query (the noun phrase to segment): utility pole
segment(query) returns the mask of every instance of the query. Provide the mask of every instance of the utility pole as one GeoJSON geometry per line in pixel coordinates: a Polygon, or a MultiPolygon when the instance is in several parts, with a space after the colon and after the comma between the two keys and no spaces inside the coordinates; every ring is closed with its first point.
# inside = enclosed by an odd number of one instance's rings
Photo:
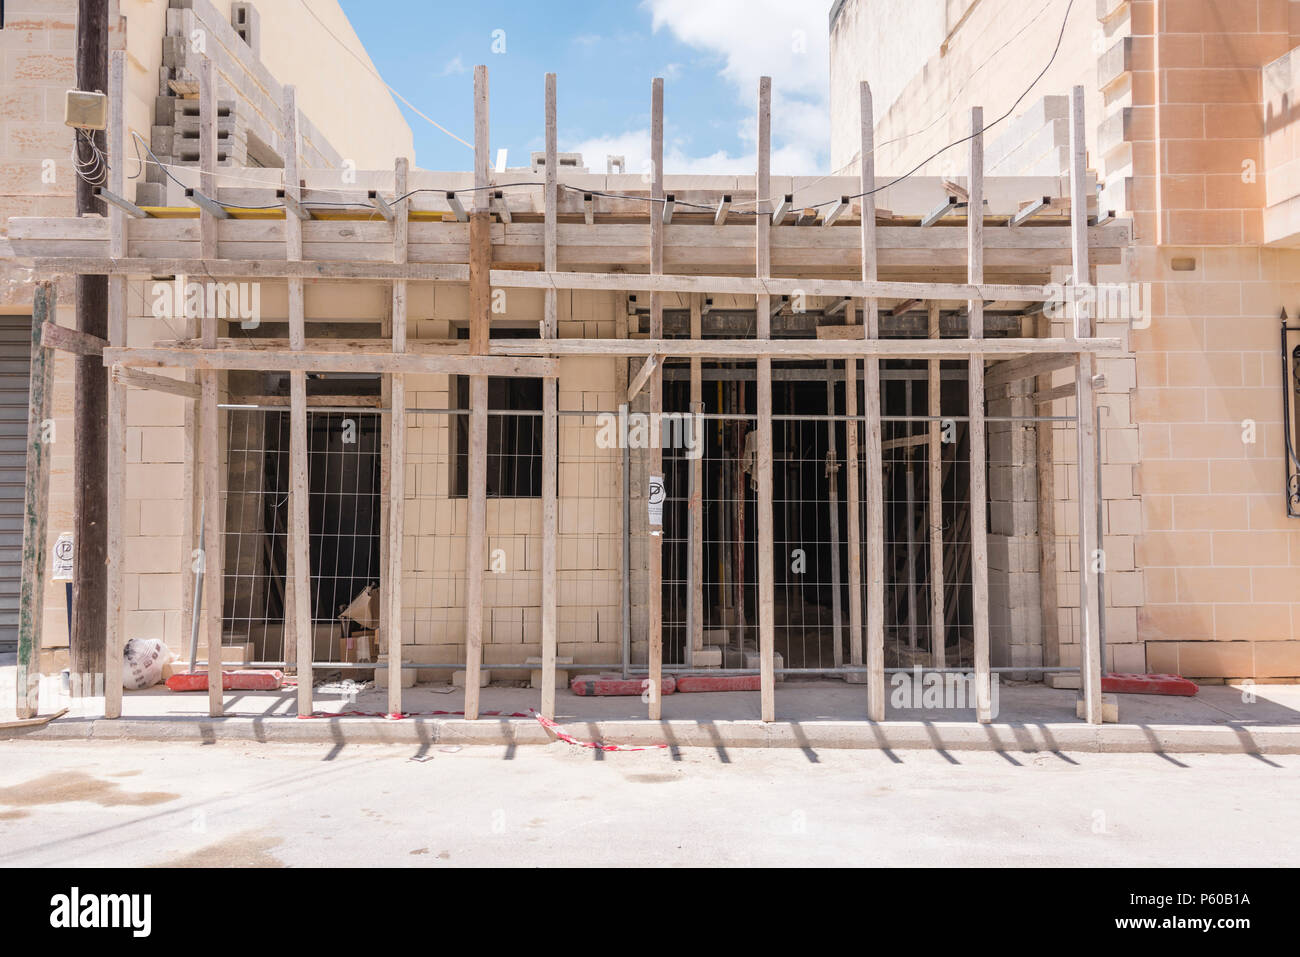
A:
{"type": "MultiPolygon", "coordinates": [[[[104,473],[107,447],[107,374],[100,358],[81,355],[75,359],[74,410],[74,471],[75,571],[70,646],[72,693],[91,697],[105,672],[107,490],[104,473]]],[[[78,90],[107,92],[108,28],[108,0],[78,0],[76,47],[76,81],[78,90]]],[[[76,327],[80,332],[107,339],[107,275],[79,276],[76,281],[76,327]]],[[[92,184],[76,176],[76,209],[78,216],[105,212],[104,205],[92,194],[92,184]]],[[[90,132],[99,151],[106,152],[105,131],[90,132]]],[[[77,156],[87,160],[91,151],[76,133],[77,156]]]]}

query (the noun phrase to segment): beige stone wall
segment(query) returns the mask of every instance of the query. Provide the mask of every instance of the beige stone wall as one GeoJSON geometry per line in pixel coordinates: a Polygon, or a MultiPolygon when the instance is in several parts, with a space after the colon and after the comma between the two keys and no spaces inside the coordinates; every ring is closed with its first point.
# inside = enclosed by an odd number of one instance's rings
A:
{"type": "MultiPolygon", "coordinates": [[[[1102,438],[1108,646],[1116,669],[1172,671],[1195,677],[1300,677],[1300,606],[1293,601],[1300,576],[1300,524],[1284,516],[1278,314],[1296,311],[1298,252],[1266,248],[1265,241],[1290,245],[1299,230],[1294,196],[1295,84],[1287,53],[1300,42],[1300,4],[1286,0],[1102,0],[1074,5],[1057,61],[988,145],[998,173],[1036,173],[1066,142],[1048,97],[1085,85],[1090,163],[1104,185],[1098,204],[1134,220],[1136,245],[1127,266],[1098,269],[1097,282],[1141,282],[1152,303],[1149,328],[1102,324],[1098,334],[1129,334],[1134,356],[1102,360],[1102,438]],[[1242,441],[1251,424],[1256,441],[1242,441]]],[[[1055,8],[1034,21],[1039,7],[1006,0],[976,0],[939,53],[924,51],[902,92],[877,116],[877,170],[902,172],[969,130],[968,107],[984,104],[986,121],[998,117],[1045,64],[1061,22],[1055,8]]],[[[1073,431],[1056,430],[1057,535],[1077,532],[1073,431]]],[[[1077,661],[1077,552],[1069,544],[1059,550],[1063,664],[1077,661]]],[[[857,119],[835,106],[852,92],[833,81],[833,167],[852,160],[857,119]]],[[[922,171],[962,173],[965,155],[957,148],[922,171]]],[[[890,23],[890,45],[910,49],[910,37],[890,23]]]]}
{"type": "MultiPolygon", "coordinates": [[[[0,231],[8,217],[73,215],[75,172],[70,157],[72,133],[63,123],[64,92],[75,86],[76,0],[8,0],[0,44],[0,231]]],[[[179,649],[188,639],[182,609],[189,604],[189,556],[183,510],[191,495],[191,474],[184,455],[186,428],[183,399],[131,390],[128,411],[128,500],[125,528],[127,560],[126,599],[128,637],[162,637],[179,649]]],[[[297,85],[300,107],[343,154],[361,166],[390,167],[396,155],[414,156],[410,130],[382,83],[367,70],[372,67],[336,0],[310,0],[324,27],[299,8],[298,3],[259,2],[263,33],[262,60],[279,81],[297,85]],[[364,64],[342,49],[328,58],[317,54],[337,42],[326,35],[326,27],[363,58],[364,64]]],[[[127,127],[149,140],[168,8],[168,0],[119,0],[110,12],[110,47],[127,49],[127,127]]],[[[60,532],[72,530],[72,361],[61,353],[56,360],[55,393],[56,449],[52,464],[49,529],[51,545],[60,532]]],[[[0,246],[0,311],[18,315],[31,313],[31,271],[25,264],[6,259],[0,246]]],[[[68,639],[63,583],[50,583],[45,596],[45,649],[66,649],[68,639]]],[[[146,287],[133,286],[128,335],[134,345],[174,334],[151,319],[146,287]]],[[[60,286],[59,323],[75,325],[73,285],[60,286]]],[[[220,0],[214,6],[228,23],[230,0],[220,0]]],[[[136,171],[133,149],[128,152],[128,177],[136,171]]],[[[320,299],[314,290],[308,297],[309,309],[320,299]]],[[[47,664],[62,666],[56,652],[47,664]]]]}

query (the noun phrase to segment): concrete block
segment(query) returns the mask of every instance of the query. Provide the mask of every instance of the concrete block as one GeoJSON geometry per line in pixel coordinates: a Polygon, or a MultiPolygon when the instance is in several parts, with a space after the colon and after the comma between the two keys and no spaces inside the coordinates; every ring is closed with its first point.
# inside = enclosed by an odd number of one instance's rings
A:
{"type": "Polygon", "coordinates": [[[1044,682],[1049,688],[1058,689],[1076,690],[1080,688],[1080,675],[1076,673],[1047,673],[1044,682]]]}
{"type": "Polygon", "coordinates": [[[694,650],[692,654],[692,668],[721,668],[723,659],[723,648],[715,646],[706,646],[705,648],[694,650]]]}
{"type": "MultiPolygon", "coordinates": [[[[1102,694],[1102,707],[1103,723],[1119,723],[1118,695],[1111,694],[1102,694]]],[[[1084,719],[1084,701],[1081,695],[1076,702],[1076,717],[1084,719]]]]}
{"type": "MultiPolygon", "coordinates": [[[[381,660],[376,665],[373,681],[376,688],[385,689],[389,687],[387,661],[381,660]]],[[[402,669],[401,674],[401,688],[410,688],[415,686],[417,678],[417,671],[410,669],[402,669]]]]}
{"type": "MultiPolygon", "coordinates": [[[[458,670],[453,674],[452,683],[454,687],[465,687],[466,670],[458,670]]],[[[487,687],[491,679],[491,673],[489,669],[481,668],[480,673],[479,687],[487,687]]]]}
{"type": "Polygon", "coordinates": [[[703,631],[703,642],[705,646],[713,646],[724,647],[728,645],[729,641],[729,634],[727,630],[723,629],[707,630],[703,631]]]}
{"type": "MultiPolygon", "coordinates": [[[[761,665],[761,653],[756,651],[746,651],[744,654],[744,668],[749,669],[760,669],[761,665]]],[[[774,668],[779,669],[783,667],[783,656],[779,653],[774,653],[774,668]]],[[[784,681],[784,675],[778,674],[775,677],[778,682],[784,681]]]]}
{"type": "MultiPolygon", "coordinates": [[[[573,657],[556,657],[555,688],[560,689],[568,687],[569,681],[569,672],[567,666],[573,665],[573,657]]],[[[542,659],[538,657],[530,657],[525,660],[525,664],[536,666],[530,673],[530,687],[539,690],[542,686],[542,659]]]]}

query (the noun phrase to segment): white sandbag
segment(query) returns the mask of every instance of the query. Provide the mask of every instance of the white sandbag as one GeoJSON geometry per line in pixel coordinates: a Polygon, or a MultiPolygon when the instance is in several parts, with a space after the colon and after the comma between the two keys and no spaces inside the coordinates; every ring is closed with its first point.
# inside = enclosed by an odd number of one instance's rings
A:
{"type": "Polygon", "coordinates": [[[123,668],[123,687],[131,691],[150,687],[164,681],[171,671],[170,667],[175,658],[175,654],[163,641],[156,639],[131,639],[125,644],[123,668]]]}

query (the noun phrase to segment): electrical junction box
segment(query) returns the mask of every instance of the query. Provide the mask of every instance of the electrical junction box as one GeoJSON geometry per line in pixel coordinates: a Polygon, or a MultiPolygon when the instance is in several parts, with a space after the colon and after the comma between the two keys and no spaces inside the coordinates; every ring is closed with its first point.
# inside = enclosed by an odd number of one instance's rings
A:
{"type": "Polygon", "coordinates": [[[70,90],[66,92],[65,107],[65,126],[88,130],[106,130],[108,97],[104,93],[70,90]]]}

